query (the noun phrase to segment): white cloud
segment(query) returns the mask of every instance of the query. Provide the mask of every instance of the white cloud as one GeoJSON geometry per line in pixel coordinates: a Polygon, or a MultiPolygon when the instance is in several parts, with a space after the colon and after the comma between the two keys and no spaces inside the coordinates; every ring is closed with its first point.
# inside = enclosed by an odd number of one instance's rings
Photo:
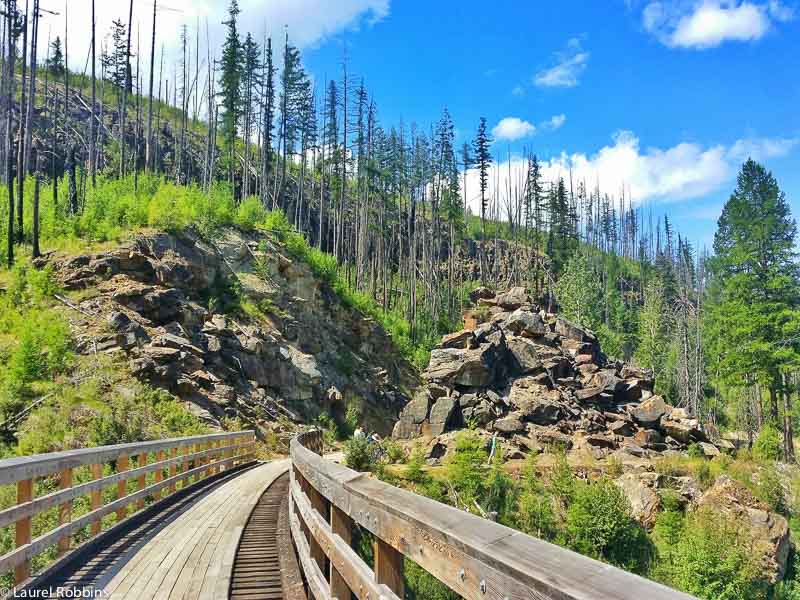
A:
{"type": "Polygon", "coordinates": [[[793,18],[794,11],[777,0],[770,0],[766,3],[759,3],[746,0],[679,0],[674,2],[666,2],[654,1],[647,4],[642,12],[642,20],[644,28],[669,47],[702,49],[718,46],[728,41],[746,42],[759,40],[771,29],[776,22],[787,22],[793,18]]]}
{"type": "MultiPolygon", "coordinates": [[[[269,0],[240,0],[239,30],[243,35],[249,31],[260,44],[265,34],[273,36],[273,47],[282,47],[285,26],[287,26],[291,42],[301,48],[312,47],[333,36],[347,30],[372,25],[388,16],[391,0],[269,0]]],[[[159,10],[156,26],[158,53],[163,43],[166,52],[164,77],[172,77],[172,63],[179,57],[180,29],[185,23],[188,27],[191,39],[195,39],[195,29],[199,19],[201,43],[201,62],[206,56],[206,19],[213,49],[218,49],[224,37],[224,27],[222,23],[227,17],[228,0],[158,0],[159,10]]],[[[57,34],[64,39],[64,15],[67,4],[69,12],[69,43],[70,65],[82,72],[87,62],[91,38],[91,0],[41,0],[41,8],[60,13],[57,17],[45,13],[40,24],[40,48],[43,57],[48,33],[54,38],[57,34]]],[[[143,72],[148,70],[153,0],[134,0],[133,9],[134,16],[133,47],[135,52],[137,32],[140,40],[143,72]]],[[[96,0],[98,44],[98,55],[103,38],[108,34],[113,20],[120,19],[127,23],[129,4],[127,0],[119,2],[105,2],[96,0]]],[[[194,55],[194,40],[190,49],[194,55]]]]}
{"type": "Polygon", "coordinates": [[[549,130],[554,131],[562,127],[566,121],[566,115],[562,114],[558,114],[560,115],[555,115],[541,124],[540,128],[549,130]]]}
{"type": "Polygon", "coordinates": [[[496,141],[504,140],[507,141],[514,141],[536,134],[536,127],[531,123],[516,117],[507,117],[502,119],[492,130],[492,135],[496,141]]]}
{"type": "MultiPolygon", "coordinates": [[[[637,204],[647,201],[669,202],[700,198],[733,182],[741,164],[747,157],[762,160],[786,155],[800,143],[800,139],[761,138],[741,139],[728,146],[720,144],[705,147],[695,143],[683,142],[669,148],[642,148],[639,140],[632,132],[622,131],[613,136],[612,143],[591,154],[564,152],[541,162],[544,180],[548,182],[571,177],[575,184],[583,180],[593,190],[598,184],[602,193],[618,198],[622,189],[637,204]]],[[[518,156],[494,165],[489,181],[491,198],[496,184],[502,198],[509,189],[521,189],[526,170],[526,159],[518,156]]],[[[467,174],[468,199],[473,212],[479,211],[478,174],[473,170],[467,174]]]]}
{"type": "Polygon", "coordinates": [[[537,73],[534,78],[534,84],[540,87],[574,87],[578,85],[580,76],[586,68],[591,53],[584,51],[579,38],[573,38],[568,41],[567,50],[556,53],[557,64],[537,73]]]}

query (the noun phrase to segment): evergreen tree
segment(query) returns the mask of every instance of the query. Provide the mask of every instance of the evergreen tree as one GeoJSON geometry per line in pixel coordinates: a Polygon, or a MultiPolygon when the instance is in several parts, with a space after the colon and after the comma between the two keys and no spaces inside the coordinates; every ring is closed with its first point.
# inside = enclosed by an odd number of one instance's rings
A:
{"type": "Polygon", "coordinates": [[[59,36],[58,36],[50,43],[50,55],[46,62],[47,68],[53,76],[57,78],[63,75],[65,67],[63,51],[62,46],[62,42],[59,36]]]}
{"type": "Polygon", "coordinates": [[[483,238],[485,238],[485,220],[488,203],[486,196],[489,180],[489,169],[492,163],[492,158],[490,152],[490,147],[492,140],[487,131],[487,123],[485,117],[481,117],[477,134],[474,143],[474,152],[475,162],[479,171],[479,177],[481,197],[481,217],[483,238]]]}
{"type": "MultiPolygon", "coordinates": [[[[709,326],[719,378],[730,385],[743,386],[757,382],[768,388],[770,395],[770,413],[773,420],[778,421],[778,396],[784,391],[784,378],[786,371],[799,365],[798,342],[800,335],[798,268],[795,246],[797,229],[784,195],[773,176],[764,167],[749,159],[743,166],[737,180],[737,187],[724,207],[714,239],[715,256],[710,262],[712,278],[709,326]]],[[[790,393],[784,393],[784,430],[787,459],[792,457],[790,393]]]]}
{"type": "Polygon", "coordinates": [[[243,67],[243,50],[237,26],[237,18],[240,12],[237,0],[231,0],[228,12],[230,18],[222,23],[228,28],[222,50],[220,82],[221,103],[223,111],[221,118],[221,130],[223,142],[229,161],[229,178],[232,184],[233,177],[235,145],[242,108],[242,91],[241,87],[243,67]]]}

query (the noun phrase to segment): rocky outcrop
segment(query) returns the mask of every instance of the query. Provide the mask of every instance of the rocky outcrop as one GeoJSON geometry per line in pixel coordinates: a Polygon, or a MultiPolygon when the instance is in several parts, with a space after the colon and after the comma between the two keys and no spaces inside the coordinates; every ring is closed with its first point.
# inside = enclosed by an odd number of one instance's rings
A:
{"type": "Polygon", "coordinates": [[[738,529],[749,536],[752,541],[751,550],[755,556],[760,557],[762,566],[767,577],[772,582],[779,581],[785,575],[790,548],[790,533],[788,523],[784,517],[769,510],[767,506],[756,498],[746,487],[727,476],[720,476],[712,487],[703,494],[698,503],[699,508],[705,507],[724,514],[735,522],[738,529]]]}
{"type": "MultiPolygon", "coordinates": [[[[701,425],[682,410],[671,407],[660,396],[654,395],[652,372],[605,358],[594,334],[576,324],[535,307],[522,287],[494,296],[482,287],[473,294],[475,302],[488,308],[488,321],[444,337],[440,346],[433,350],[429,366],[423,375],[431,401],[410,403],[402,413],[393,435],[399,439],[412,439],[420,435],[436,437],[469,424],[501,437],[510,453],[525,453],[552,444],[587,451],[599,459],[617,451],[643,460],[656,452],[685,449],[691,443],[703,443],[702,449],[709,457],[720,450],[709,439],[701,425]]],[[[649,512],[652,496],[645,503],[649,512]]]]}
{"type": "MultiPolygon", "coordinates": [[[[116,250],[67,258],[47,257],[60,281],[66,290],[85,290],[77,307],[82,317],[71,319],[82,352],[115,353],[128,362],[133,374],[184,399],[196,413],[215,424],[225,417],[244,417],[252,423],[313,420],[321,411],[343,415],[350,401],[362,403],[370,428],[386,432],[407,400],[400,389],[413,389],[418,381],[412,367],[402,359],[386,333],[376,322],[343,305],[327,284],[316,278],[308,266],[285,256],[280,246],[266,238],[229,229],[212,242],[191,231],[179,234],[155,233],[140,236],[116,250]],[[250,304],[246,312],[240,305],[244,299],[250,304]]],[[[415,422],[419,426],[429,414],[427,405],[415,422]]],[[[469,380],[468,368],[462,378],[469,380]]]]}

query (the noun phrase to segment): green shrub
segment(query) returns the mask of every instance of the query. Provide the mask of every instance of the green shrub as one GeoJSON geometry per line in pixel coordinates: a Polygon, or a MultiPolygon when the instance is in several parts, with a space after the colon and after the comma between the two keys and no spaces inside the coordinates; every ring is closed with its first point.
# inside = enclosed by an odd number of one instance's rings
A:
{"type": "Polygon", "coordinates": [[[512,524],[514,508],[516,501],[516,491],[514,483],[504,469],[504,462],[499,447],[493,456],[488,473],[482,505],[487,512],[496,513],[498,522],[508,525],[512,524]]]}
{"type": "Polygon", "coordinates": [[[268,211],[265,208],[262,202],[258,197],[250,196],[242,201],[237,208],[234,218],[234,223],[244,230],[251,231],[264,222],[268,211]]]}
{"type": "Polygon", "coordinates": [[[723,515],[709,510],[700,510],[689,517],[674,545],[674,551],[668,562],[662,565],[666,583],[700,598],[711,600],[752,600],[766,597],[766,584],[760,578],[760,569],[757,558],[750,550],[750,543],[744,534],[737,531],[737,526],[723,515]]]}
{"type": "Polygon", "coordinates": [[[425,462],[424,451],[421,445],[417,444],[412,451],[405,474],[405,477],[410,481],[414,483],[422,483],[425,479],[427,475],[424,470],[425,462]]]}
{"type": "Polygon", "coordinates": [[[345,455],[345,464],[351,469],[364,472],[373,470],[374,464],[369,441],[365,438],[352,438],[345,443],[344,451],[345,455]]]}
{"type": "Polygon", "coordinates": [[[754,443],[753,450],[755,457],[764,460],[778,460],[782,454],[782,440],[781,435],[777,429],[771,424],[765,424],[762,428],[757,438],[754,443]]]}
{"type": "Polygon", "coordinates": [[[784,514],[788,514],[788,509],[786,495],[780,476],[774,466],[770,466],[763,469],[759,474],[758,483],[755,490],[757,496],[771,507],[775,511],[784,514]]]}
{"type": "Polygon", "coordinates": [[[693,443],[688,446],[687,453],[690,458],[705,458],[705,455],[698,443],[693,443]]]}
{"type": "Polygon", "coordinates": [[[406,600],[459,600],[460,596],[455,593],[418,565],[409,559],[405,559],[404,567],[403,571],[406,583],[406,600]]]}
{"type": "Polygon", "coordinates": [[[450,483],[457,494],[462,508],[473,509],[475,502],[480,500],[484,487],[487,471],[486,463],[488,456],[485,449],[483,440],[474,432],[467,430],[462,430],[456,435],[455,449],[447,458],[445,464],[445,472],[450,483]]]}
{"type": "Polygon", "coordinates": [[[568,462],[565,454],[561,453],[558,457],[557,461],[553,469],[550,482],[550,490],[563,508],[568,507],[574,498],[577,481],[568,462]]]}
{"type": "Polygon", "coordinates": [[[390,438],[383,441],[383,446],[387,462],[391,464],[396,464],[404,462],[406,460],[407,456],[406,452],[402,445],[390,438]]]}
{"type": "Polygon", "coordinates": [[[696,473],[696,477],[699,485],[702,490],[706,490],[713,485],[715,478],[708,461],[703,461],[698,467],[696,473]]]}
{"type": "Polygon", "coordinates": [[[520,483],[521,490],[517,502],[517,509],[515,517],[515,527],[526,533],[545,540],[554,540],[558,532],[557,522],[553,504],[553,498],[546,489],[538,475],[536,468],[536,459],[535,455],[529,458],[523,473],[520,483]]]}
{"type": "Polygon", "coordinates": [[[650,543],[645,532],[637,522],[632,518],[630,504],[622,491],[610,480],[603,478],[593,483],[581,483],[576,486],[574,498],[567,511],[566,532],[569,546],[577,551],[589,556],[607,561],[623,568],[640,573],[646,569],[651,552],[650,543]]]}

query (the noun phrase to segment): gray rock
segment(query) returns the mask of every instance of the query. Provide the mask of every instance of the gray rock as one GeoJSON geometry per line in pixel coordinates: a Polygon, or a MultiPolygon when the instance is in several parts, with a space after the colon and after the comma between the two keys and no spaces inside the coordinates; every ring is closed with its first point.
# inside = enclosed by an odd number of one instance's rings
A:
{"type": "Polygon", "coordinates": [[[517,413],[512,413],[504,417],[496,420],[493,424],[493,428],[494,430],[504,434],[519,433],[525,431],[525,427],[521,419],[521,415],[517,413]]]}
{"type": "Polygon", "coordinates": [[[528,337],[536,337],[543,336],[547,330],[540,316],[536,313],[519,308],[509,316],[505,320],[503,324],[507,331],[515,335],[520,335],[528,337]]]}
{"type": "Polygon", "coordinates": [[[649,528],[653,526],[660,507],[660,499],[657,493],[642,481],[638,475],[634,473],[626,473],[614,481],[614,482],[623,492],[630,502],[633,517],[645,527],[649,528]]]}
{"type": "Polygon", "coordinates": [[[644,427],[653,427],[658,425],[662,417],[666,414],[669,409],[661,396],[653,396],[630,410],[631,416],[644,427]]]}
{"type": "Polygon", "coordinates": [[[589,331],[563,318],[559,317],[556,319],[555,332],[565,338],[581,342],[595,342],[596,340],[595,336],[589,331]]]}
{"type": "Polygon", "coordinates": [[[441,348],[456,348],[461,349],[474,348],[477,343],[473,331],[465,329],[458,332],[444,336],[438,347],[441,348]]]}
{"type": "Polygon", "coordinates": [[[429,431],[430,435],[437,436],[447,431],[454,426],[460,425],[461,417],[458,400],[448,397],[444,397],[437,400],[430,410],[429,421],[429,431]]]}
{"type": "Polygon", "coordinates": [[[523,287],[513,287],[508,292],[498,295],[496,298],[497,305],[506,310],[516,310],[522,306],[530,303],[530,298],[523,287]]]}
{"type": "Polygon", "coordinates": [[[542,367],[542,364],[538,357],[536,345],[529,340],[521,337],[512,337],[507,342],[507,348],[513,358],[515,370],[522,374],[530,373],[542,367]]]}

